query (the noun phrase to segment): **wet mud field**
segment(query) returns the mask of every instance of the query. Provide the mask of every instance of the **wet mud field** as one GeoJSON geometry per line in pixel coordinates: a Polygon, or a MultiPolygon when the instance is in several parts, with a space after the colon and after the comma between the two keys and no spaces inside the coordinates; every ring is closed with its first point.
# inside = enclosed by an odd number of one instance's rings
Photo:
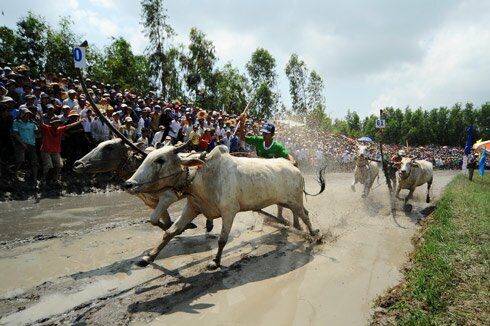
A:
{"type": "MultiPolygon", "coordinates": [[[[37,324],[120,325],[362,325],[367,323],[372,312],[372,299],[401,279],[400,269],[412,247],[410,239],[418,229],[418,222],[440,197],[445,186],[457,173],[453,171],[435,171],[431,204],[425,204],[425,186],[416,190],[411,214],[404,213],[399,202],[396,219],[391,214],[387,187],[381,178],[367,199],[361,199],[362,189],[358,184],[356,193],[350,190],[353,174],[326,174],[326,191],[318,197],[308,197],[305,203],[315,228],[320,228],[325,237],[323,243],[312,243],[305,234],[258,213],[246,212],[237,214],[222,260],[222,269],[207,271],[207,264],[215,256],[221,223],[218,219],[210,236],[205,233],[205,219],[201,214],[193,221],[199,226],[173,239],[152,264],[145,268],[136,267],[133,263],[161,240],[162,231],[147,222],[150,211],[139,199],[123,192],[77,195],[60,198],[4,202],[0,203],[0,268],[2,275],[0,282],[0,325],[37,324]]],[[[307,190],[314,192],[319,188],[312,176],[306,175],[307,190]]],[[[183,206],[183,200],[169,209],[172,218],[178,216],[183,206]]],[[[276,207],[267,207],[267,211],[275,215],[276,207]]]]}

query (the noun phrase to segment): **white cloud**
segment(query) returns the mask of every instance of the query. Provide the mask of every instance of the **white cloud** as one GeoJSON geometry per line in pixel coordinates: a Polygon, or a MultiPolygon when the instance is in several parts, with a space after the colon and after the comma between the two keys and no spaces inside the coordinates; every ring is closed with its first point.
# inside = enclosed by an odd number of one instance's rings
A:
{"type": "Polygon", "coordinates": [[[372,102],[371,109],[375,111],[383,106],[389,106],[404,107],[408,105],[415,107],[421,106],[427,109],[440,106],[450,106],[458,102],[475,101],[484,101],[482,89],[482,85],[488,85],[490,81],[490,23],[466,25],[456,24],[446,27],[429,39],[421,40],[419,45],[425,47],[424,56],[420,63],[402,64],[378,74],[373,74],[368,81],[385,85],[385,90],[372,102]]]}
{"type": "Polygon", "coordinates": [[[89,3],[96,7],[100,7],[108,9],[111,9],[116,7],[118,3],[118,1],[110,0],[90,0],[89,3]]]}

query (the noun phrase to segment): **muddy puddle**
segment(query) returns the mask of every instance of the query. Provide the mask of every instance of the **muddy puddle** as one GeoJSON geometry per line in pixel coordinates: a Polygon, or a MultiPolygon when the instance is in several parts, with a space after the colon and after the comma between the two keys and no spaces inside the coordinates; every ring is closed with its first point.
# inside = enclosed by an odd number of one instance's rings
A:
{"type": "MultiPolygon", "coordinates": [[[[0,249],[0,324],[13,325],[33,324],[46,325],[60,324],[211,325],[365,325],[371,313],[372,300],[385,289],[396,284],[401,278],[400,269],[412,247],[410,239],[418,228],[417,221],[424,216],[420,212],[435,204],[425,204],[425,189],[416,190],[413,213],[405,214],[399,210],[395,219],[391,216],[386,187],[381,184],[364,200],[360,198],[361,191],[350,191],[351,174],[328,174],[326,191],[321,196],[308,198],[305,205],[310,212],[312,223],[326,235],[322,245],[309,242],[303,232],[281,225],[258,213],[246,212],[237,214],[222,260],[223,267],[216,271],[206,270],[207,263],[215,256],[221,224],[219,219],[210,235],[204,232],[205,219],[199,215],[195,220],[197,229],[189,230],[172,240],[151,265],[145,268],[135,267],[134,262],[161,240],[162,231],[145,222],[151,211],[137,198],[122,192],[76,196],[34,201],[0,203],[0,228],[2,245],[0,249]]],[[[449,171],[436,171],[432,196],[437,201],[446,185],[457,173],[449,171]]],[[[183,206],[181,202],[170,206],[171,216],[177,216],[183,206]]],[[[315,190],[315,184],[312,178],[307,180],[307,188],[315,190]]],[[[267,211],[275,215],[276,207],[269,207],[267,211]]]]}

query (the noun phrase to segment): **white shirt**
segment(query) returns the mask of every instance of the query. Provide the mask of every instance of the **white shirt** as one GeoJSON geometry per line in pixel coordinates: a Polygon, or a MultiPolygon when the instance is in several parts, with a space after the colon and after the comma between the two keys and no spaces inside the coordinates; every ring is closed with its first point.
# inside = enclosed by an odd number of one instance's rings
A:
{"type": "Polygon", "coordinates": [[[174,119],[170,124],[170,129],[168,135],[174,138],[175,138],[179,135],[178,134],[180,127],[180,122],[174,119]]]}
{"type": "Polygon", "coordinates": [[[158,130],[160,131],[156,132],[153,138],[152,142],[152,146],[156,147],[156,145],[162,141],[162,136],[163,138],[164,131],[158,130]]]}

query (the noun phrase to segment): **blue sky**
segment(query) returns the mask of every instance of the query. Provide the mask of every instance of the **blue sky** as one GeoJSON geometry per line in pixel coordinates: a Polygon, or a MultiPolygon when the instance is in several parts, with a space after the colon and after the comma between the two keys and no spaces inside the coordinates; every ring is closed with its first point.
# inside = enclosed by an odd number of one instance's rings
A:
{"type": "MultiPolygon", "coordinates": [[[[284,68],[292,53],[297,53],[310,69],[315,71],[324,79],[327,113],[333,118],[344,118],[348,109],[358,112],[361,117],[377,112],[381,108],[387,106],[431,109],[435,107],[451,106],[458,102],[471,102],[478,106],[490,100],[488,88],[490,84],[490,1],[482,0],[456,1],[452,0],[410,1],[377,0],[313,1],[202,0],[168,0],[164,2],[168,9],[169,21],[178,34],[172,42],[186,44],[190,28],[196,27],[204,32],[215,46],[220,65],[230,62],[243,73],[252,53],[259,47],[267,49],[276,60],[282,101],[288,106],[290,100],[284,68]]],[[[142,33],[140,1],[91,0],[37,1],[2,1],[0,8],[4,13],[0,18],[0,24],[15,29],[15,23],[29,11],[42,16],[55,27],[61,16],[70,16],[75,23],[73,30],[100,48],[111,43],[110,37],[124,37],[132,44],[134,53],[142,53],[147,43],[142,33]]]]}

